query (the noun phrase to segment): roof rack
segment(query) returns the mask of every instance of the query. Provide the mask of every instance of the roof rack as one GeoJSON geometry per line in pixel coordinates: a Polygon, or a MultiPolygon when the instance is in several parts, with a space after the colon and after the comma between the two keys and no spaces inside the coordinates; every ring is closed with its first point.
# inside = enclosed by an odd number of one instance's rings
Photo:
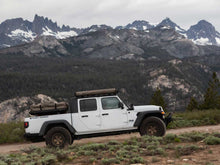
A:
{"type": "Polygon", "coordinates": [[[110,88],[108,89],[103,89],[95,90],[83,91],[75,92],[75,96],[79,98],[86,97],[100,96],[115,95],[119,92],[118,91],[116,88],[110,88]]]}

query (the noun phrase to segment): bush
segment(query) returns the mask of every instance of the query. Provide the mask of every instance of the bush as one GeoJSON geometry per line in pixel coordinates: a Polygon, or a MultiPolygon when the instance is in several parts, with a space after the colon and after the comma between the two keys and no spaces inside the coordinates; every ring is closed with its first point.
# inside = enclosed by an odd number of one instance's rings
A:
{"type": "Polygon", "coordinates": [[[175,113],[173,116],[173,122],[171,122],[168,126],[168,128],[173,128],[190,127],[195,126],[210,125],[219,124],[220,122],[220,110],[215,109],[213,110],[204,110],[198,111],[198,110],[190,112],[183,112],[175,113]]]}
{"type": "Polygon", "coordinates": [[[130,163],[134,163],[132,164],[137,163],[144,163],[144,159],[143,158],[138,156],[139,157],[135,157],[130,160],[130,163]]]}
{"type": "Polygon", "coordinates": [[[195,145],[190,145],[188,146],[177,146],[175,150],[176,150],[176,155],[177,157],[185,155],[189,155],[196,151],[203,149],[204,148],[199,147],[195,145]]]}
{"type": "Polygon", "coordinates": [[[215,145],[220,144],[220,138],[218,137],[216,137],[211,135],[209,136],[206,138],[205,138],[204,142],[209,145],[215,145]]]}
{"type": "Polygon", "coordinates": [[[0,126],[0,144],[5,143],[6,143],[23,142],[24,141],[23,134],[24,136],[24,131],[23,122],[12,122],[10,123],[1,123],[0,126]]]}
{"type": "Polygon", "coordinates": [[[207,137],[207,133],[195,132],[196,131],[188,133],[181,134],[180,140],[181,139],[182,141],[189,142],[197,142],[202,140],[206,138],[207,137]]]}
{"type": "Polygon", "coordinates": [[[102,164],[106,165],[115,164],[120,164],[120,161],[118,159],[114,158],[106,159],[108,158],[102,160],[102,164]]]}

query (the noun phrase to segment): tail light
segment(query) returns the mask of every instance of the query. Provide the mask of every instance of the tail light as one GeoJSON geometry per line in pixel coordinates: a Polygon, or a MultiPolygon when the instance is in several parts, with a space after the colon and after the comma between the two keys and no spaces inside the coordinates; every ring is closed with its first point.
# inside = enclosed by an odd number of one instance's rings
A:
{"type": "Polygon", "coordinates": [[[29,126],[29,122],[24,122],[24,128],[28,128],[29,126]]]}

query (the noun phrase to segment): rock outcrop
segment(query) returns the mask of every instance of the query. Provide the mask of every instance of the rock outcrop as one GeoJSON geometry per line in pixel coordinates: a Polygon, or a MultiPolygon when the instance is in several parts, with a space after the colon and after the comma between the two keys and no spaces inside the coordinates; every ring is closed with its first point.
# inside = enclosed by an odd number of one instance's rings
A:
{"type": "Polygon", "coordinates": [[[56,103],[56,100],[55,100],[48,96],[41,94],[39,94],[33,97],[19,97],[4,101],[5,102],[0,103],[0,123],[5,123],[13,121],[22,121],[25,117],[29,116],[29,114],[30,106],[34,104],[43,103],[53,102],[56,103]]]}

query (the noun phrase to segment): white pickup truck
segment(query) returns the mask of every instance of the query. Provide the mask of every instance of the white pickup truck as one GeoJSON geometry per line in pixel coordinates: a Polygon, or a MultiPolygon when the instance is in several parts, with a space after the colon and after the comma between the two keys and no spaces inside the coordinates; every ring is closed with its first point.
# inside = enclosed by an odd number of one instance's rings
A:
{"type": "Polygon", "coordinates": [[[61,111],[55,108],[54,110],[46,111],[41,110],[30,117],[26,118],[24,122],[25,132],[25,137],[33,141],[39,138],[45,139],[47,145],[60,148],[72,144],[74,139],[79,139],[85,137],[90,137],[108,135],[135,131],[139,131],[141,135],[146,135],[163,136],[166,131],[166,126],[171,120],[171,115],[165,118],[165,113],[161,106],[150,105],[136,106],[131,105],[130,107],[123,103],[121,99],[117,95],[118,91],[115,88],[107,89],[77,92],[75,93],[75,97],[69,104],[67,111],[61,111]]]}

